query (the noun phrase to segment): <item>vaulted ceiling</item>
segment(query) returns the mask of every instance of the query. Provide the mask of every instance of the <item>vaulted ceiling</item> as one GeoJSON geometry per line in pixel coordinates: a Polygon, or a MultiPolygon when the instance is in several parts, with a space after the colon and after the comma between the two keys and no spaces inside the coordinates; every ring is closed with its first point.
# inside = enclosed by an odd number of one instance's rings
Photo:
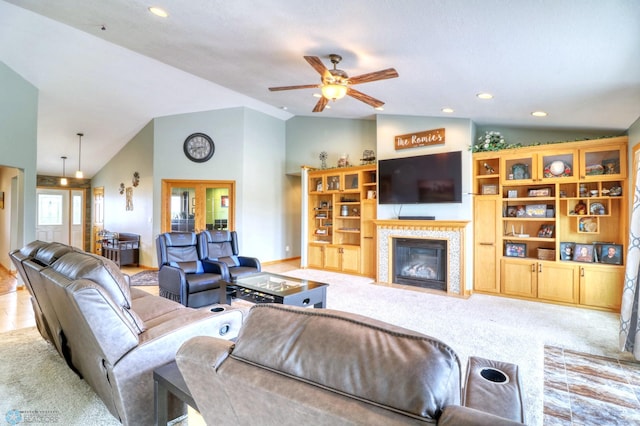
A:
{"type": "Polygon", "coordinates": [[[38,173],[60,174],[62,155],[68,155],[72,171],[77,160],[77,132],[84,131],[82,161],[87,177],[92,176],[153,117],[244,105],[285,120],[296,115],[342,118],[371,118],[377,114],[468,118],[481,125],[612,130],[612,134],[626,130],[640,115],[640,2],[633,0],[431,0],[271,1],[163,0],[161,5],[170,15],[163,19],[149,13],[148,6],[160,5],[136,0],[0,0],[0,60],[39,89],[38,150],[38,173]],[[269,92],[267,87],[321,83],[319,74],[302,58],[306,55],[319,56],[328,68],[331,52],[344,57],[338,67],[353,76],[394,66],[400,77],[358,85],[356,89],[385,102],[382,113],[351,97],[328,103],[332,108],[313,114],[316,89],[269,92]],[[475,96],[482,91],[495,95],[492,100],[480,100],[475,96]],[[547,118],[532,117],[531,111],[547,111],[547,118]],[[441,110],[446,107],[455,110],[448,114],[441,110]]]}

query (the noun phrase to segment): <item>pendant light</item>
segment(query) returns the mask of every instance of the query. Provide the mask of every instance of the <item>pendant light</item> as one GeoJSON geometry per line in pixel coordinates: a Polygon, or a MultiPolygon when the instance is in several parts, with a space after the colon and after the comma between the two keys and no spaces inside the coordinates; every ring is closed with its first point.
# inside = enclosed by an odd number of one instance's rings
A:
{"type": "Polygon", "coordinates": [[[78,145],[79,147],[78,152],[79,150],[78,159],[78,169],[75,174],[75,178],[82,179],[83,177],[83,173],[81,169],[81,139],[83,135],[83,133],[77,133],[78,137],[79,137],[79,141],[78,145]]]}
{"type": "Polygon", "coordinates": [[[61,156],[61,158],[63,161],[63,171],[62,176],[60,180],[60,184],[63,186],[67,186],[68,185],[68,181],[66,177],[65,163],[67,158],[66,156],[61,156]]]}

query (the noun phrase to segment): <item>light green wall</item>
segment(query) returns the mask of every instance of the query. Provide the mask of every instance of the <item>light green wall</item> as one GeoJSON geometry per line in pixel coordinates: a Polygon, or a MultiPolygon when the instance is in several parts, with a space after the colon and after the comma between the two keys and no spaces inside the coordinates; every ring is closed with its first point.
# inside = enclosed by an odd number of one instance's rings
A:
{"type": "Polygon", "coordinates": [[[243,254],[258,257],[263,261],[284,259],[284,217],[282,210],[284,195],[285,122],[247,108],[233,108],[228,109],[154,118],[154,150],[153,154],[154,184],[153,199],[158,200],[153,207],[154,235],[160,233],[160,215],[161,183],[162,179],[228,180],[236,181],[236,220],[235,227],[238,232],[240,250],[243,254]],[[213,138],[215,145],[215,153],[212,159],[204,163],[193,163],[183,155],[183,143],[186,137],[194,132],[202,132],[213,138]]]}
{"type": "Polygon", "coordinates": [[[342,154],[348,154],[351,165],[359,165],[364,149],[376,150],[376,120],[339,119],[316,117],[293,117],[286,122],[286,173],[299,173],[303,165],[317,168],[321,167],[320,153],[324,151],[328,153],[327,163],[328,167],[336,167],[338,160],[342,154]]]}
{"type": "Polygon", "coordinates": [[[3,236],[0,240],[0,263],[8,269],[12,268],[7,253],[12,249],[18,248],[35,239],[36,209],[37,120],[38,102],[38,90],[6,65],[0,61],[0,169],[0,191],[4,192],[5,200],[5,208],[0,210],[0,232],[3,236]],[[16,192],[12,192],[12,179],[17,176],[16,192]],[[12,210],[19,216],[11,221],[12,210]]]}
{"type": "Polygon", "coordinates": [[[243,225],[238,227],[239,247],[241,253],[258,257],[263,261],[279,260],[288,257],[285,247],[294,243],[285,233],[287,217],[285,212],[288,210],[285,170],[286,146],[285,122],[254,110],[244,109],[244,151],[242,175],[237,189],[238,195],[242,200],[243,207],[236,210],[237,218],[243,225]]]}
{"type": "Polygon", "coordinates": [[[154,169],[152,164],[154,147],[154,139],[153,126],[150,122],[92,178],[92,188],[104,187],[104,229],[114,232],[127,232],[141,235],[140,260],[141,265],[149,266],[154,264],[156,257],[154,242],[153,219],[153,195],[154,181],[153,177],[154,169]],[[122,182],[125,187],[132,187],[133,197],[133,210],[127,211],[125,194],[120,194],[120,186],[122,182]],[[139,172],[140,180],[137,187],[133,187],[133,172],[139,172]]]}

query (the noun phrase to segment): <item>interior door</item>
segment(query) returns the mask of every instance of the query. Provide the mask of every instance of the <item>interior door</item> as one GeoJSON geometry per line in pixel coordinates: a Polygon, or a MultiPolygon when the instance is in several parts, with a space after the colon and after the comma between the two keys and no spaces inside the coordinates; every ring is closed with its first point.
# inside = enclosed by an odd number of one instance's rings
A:
{"type": "Polygon", "coordinates": [[[162,232],[198,232],[216,229],[233,230],[235,215],[235,181],[199,181],[177,180],[162,180],[162,232]]]}

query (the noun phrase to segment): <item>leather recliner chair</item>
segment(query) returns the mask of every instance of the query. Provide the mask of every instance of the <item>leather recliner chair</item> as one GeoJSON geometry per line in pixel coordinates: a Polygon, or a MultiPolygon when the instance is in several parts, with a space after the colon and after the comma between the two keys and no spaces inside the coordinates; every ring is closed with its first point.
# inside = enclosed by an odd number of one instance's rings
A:
{"type": "Polygon", "coordinates": [[[158,278],[160,296],[176,301],[185,306],[195,308],[218,303],[230,302],[230,300],[220,301],[219,292],[219,280],[224,277],[220,272],[220,268],[212,262],[203,261],[199,254],[197,233],[192,232],[171,232],[160,234],[156,241],[159,271],[158,278]]]}
{"type": "Polygon", "coordinates": [[[199,234],[199,242],[200,258],[215,262],[216,263],[215,270],[227,281],[233,282],[239,277],[256,273],[261,271],[261,262],[255,257],[240,256],[239,251],[236,231],[231,231],[217,230],[215,231],[205,231],[199,234]]]}

